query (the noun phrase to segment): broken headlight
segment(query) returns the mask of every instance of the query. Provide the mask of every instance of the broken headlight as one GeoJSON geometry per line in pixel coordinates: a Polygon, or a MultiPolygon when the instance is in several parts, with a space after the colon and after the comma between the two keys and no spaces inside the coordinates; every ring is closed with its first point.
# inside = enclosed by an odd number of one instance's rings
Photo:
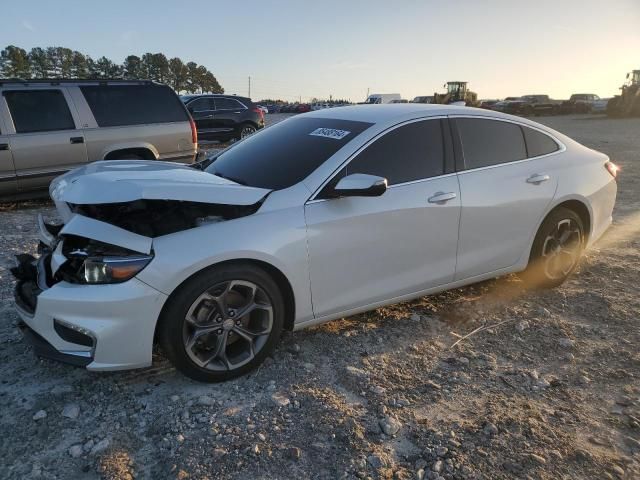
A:
{"type": "Polygon", "coordinates": [[[98,284],[119,283],[129,280],[143,270],[153,257],[146,255],[138,256],[116,257],[90,257],[84,260],[83,267],[83,278],[86,283],[91,284],[98,284]]]}

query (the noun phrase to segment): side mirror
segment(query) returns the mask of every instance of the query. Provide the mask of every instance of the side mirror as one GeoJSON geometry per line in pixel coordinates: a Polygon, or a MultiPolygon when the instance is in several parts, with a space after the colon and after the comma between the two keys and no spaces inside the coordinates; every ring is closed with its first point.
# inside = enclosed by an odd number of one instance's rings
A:
{"type": "Polygon", "coordinates": [[[367,174],[363,174],[356,173],[347,176],[341,179],[336,185],[333,190],[334,197],[351,197],[355,196],[370,197],[375,197],[383,195],[387,188],[387,182],[386,178],[376,176],[367,174]]]}

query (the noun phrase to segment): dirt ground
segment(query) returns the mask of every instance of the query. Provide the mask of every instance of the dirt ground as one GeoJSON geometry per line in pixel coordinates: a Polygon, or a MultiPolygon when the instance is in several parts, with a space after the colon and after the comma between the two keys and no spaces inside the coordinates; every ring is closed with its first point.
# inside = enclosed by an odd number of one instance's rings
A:
{"type": "Polygon", "coordinates": [[[622,167],[613,227],[584,258],[578,272],[562,287],[546,292],[526,292],[516,277],[503,278],[359,315],[286,336],[275,353],[260,369],[238,380],[216,385],[197,384],[178,374],[158,352],[153,368],[130,372],[98,374],[35,358],[16,328],[18,318],[11,307],[13,282],[8,271],[14,254],[36,249],[34,214],[54,211],[45,201],[0,207],[0,477],[8,479],[125,479],[134,478],[165,479],[337,479],[366,478],[427,479],[635,479],[640,478],[640,145],[640,119],[614,120],[586,115],[537,119],[608,155],[622,167]],[[479,332],[451,348],[458,339],[483,325],[497,325],[479,332]]]}

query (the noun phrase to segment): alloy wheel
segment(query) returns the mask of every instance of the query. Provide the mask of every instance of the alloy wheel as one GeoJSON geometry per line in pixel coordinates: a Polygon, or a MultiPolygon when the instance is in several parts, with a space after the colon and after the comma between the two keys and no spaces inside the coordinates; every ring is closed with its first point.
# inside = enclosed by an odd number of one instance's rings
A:
{"type": "Polygon", "coordinates": [[[197,366],[216,371],[230,371],[240,367],[251,361],[267,342],[273,326],[273,306],[266,292],[253,282],[242,280],[232,280],[217,284],[202,293],[192,304],[186,314],[183,329],[183,342],[187,355],[197,366]]]}
{"type": "Polygon", "coordinates": [[[256,132],[256,128],[252,126],[248,125],[246,125],[242,127],[240,134],[240,138],[242,139],[256,132]]]}
{"type": "Polygon", "coordinates": [[[579,225],[574,221],[570,219],[563,219],[557,223],[556,228],[548,235],[544,241],[542,249],[542,259],[544,266],[544,273],[549,279],[554,280],[566,277],[575,267],[580,257],[582,245],[582,231],[579,225]]]}

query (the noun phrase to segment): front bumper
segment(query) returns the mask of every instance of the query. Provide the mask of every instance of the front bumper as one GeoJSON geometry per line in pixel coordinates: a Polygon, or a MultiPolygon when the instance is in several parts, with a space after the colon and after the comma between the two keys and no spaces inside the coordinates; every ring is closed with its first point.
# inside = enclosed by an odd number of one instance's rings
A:
{"type": "Polygon", "coordinates": [[[156,323],[167,296],[135,278],[123,283],[106,285],[79,285],[62,281],[54,284],[48,278],[46,270],[51,255],[45,254],[38,259],[21,255],[15,294],[17,311],[24,324],[23,331],[34,346],[34,350],[37,355],[85,367],[90,370],[118,370],[144,367],[151,365],[153,341],[156,323]],[[79,332],[92,339],[91,345],[73,342],[73,336],[65,335],[59,326],[79,332]]]}

